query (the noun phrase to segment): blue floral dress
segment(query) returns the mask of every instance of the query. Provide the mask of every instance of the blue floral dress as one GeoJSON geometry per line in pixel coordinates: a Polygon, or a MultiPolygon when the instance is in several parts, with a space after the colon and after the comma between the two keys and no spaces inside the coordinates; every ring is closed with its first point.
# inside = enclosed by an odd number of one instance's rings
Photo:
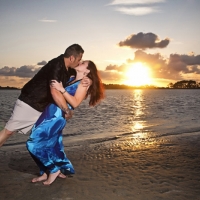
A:
{"type": "MultiPolygon", "coordinates": [[[[65,154],[62,139],[62,131],[66,124],[66,121],[64,117],[64,112],[55,104],[49,104],[46,108],[37,121],[34,125],[31,132],[29,139],[27,141],[26,146],[32,157],[40,169],[40,175],[48,171],[50,173],[54,173],[60,170],[64,175],[71,174],[75,174],[74,168],[72,164],[65,154]]],[[[70,85],[65,88],[70,95],[74,96],[77,88],[80,82],[80,80],[70,85]]],[[[68,105],[69,109],[73,109],[69,104],[68,105]]]]}

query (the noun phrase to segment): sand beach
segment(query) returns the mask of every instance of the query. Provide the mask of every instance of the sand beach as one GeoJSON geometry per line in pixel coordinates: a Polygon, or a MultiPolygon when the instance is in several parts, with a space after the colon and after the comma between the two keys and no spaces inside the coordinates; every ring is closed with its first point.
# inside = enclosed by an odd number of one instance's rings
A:
{"type": "Polygon", "coordinates": [[[49,186],[44,186],[41,182],[37,183],[31,183],[31,179],[38,175],[38,168],[30,157],[26,149],[25,144],[14,146],[4,146],[0,148],[0,200],[22,200],[26,199],[31,200],[36,200],[40,199],[47,200],[127,200],[187,200],[196,200],[200,199],[200,137],[199,133],[191,135],[192,134],[179,136],[169,136],[157,139],[145,140],[140,140],[128,138],[122,140],[118,139],[105,142],[103,141],[93,144],[83,144],[77,147],[66,147],[66,152],[75,167],[76,174],[65,179],[57,178],[53,184],[49,186]]]}

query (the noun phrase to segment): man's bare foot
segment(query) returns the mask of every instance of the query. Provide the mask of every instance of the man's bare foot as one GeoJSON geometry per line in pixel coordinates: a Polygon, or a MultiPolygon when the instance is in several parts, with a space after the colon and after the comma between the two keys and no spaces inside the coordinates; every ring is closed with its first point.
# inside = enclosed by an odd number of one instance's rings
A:
{"type": "Polygon", "coordinates": [[[32,179],[32,181],[33,183],[42,181],[47,180],[47,174],[45,172],[43,175],[32,179]]]}
{"type": "Polygon", "coordinates": [[[49,185],[54,182],[57,177],[60,173],[60,170],[58,170],[58,171],[54,173],[50,173],[48,179],[44,182],[42,183],[45,185],[49,185]]]}
{"type": "Polygon", "coordinates": [[[57,176],[61,178],[65,178],[67,177],[63,174],[61,173],[57,176]]]}

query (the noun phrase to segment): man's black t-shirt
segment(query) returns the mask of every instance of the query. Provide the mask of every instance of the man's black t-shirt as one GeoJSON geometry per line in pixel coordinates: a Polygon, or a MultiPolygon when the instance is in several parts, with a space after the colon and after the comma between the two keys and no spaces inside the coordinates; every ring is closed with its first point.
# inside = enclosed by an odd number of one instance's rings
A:
{"type": "Polygon", "coordinates": [[[76,71],[73,69],[69,67],[67,71],[64,61],[64,57],[63,54],[58,57],[53,59],[50,61],[43,67],[40,70],[30,81],[26,83],[22,89],[20,94],[19,99],[38,111],[42,112],[48,104],[54,102],[50,92],[50,81],[53,80],[61,81],[63,85],[63,87],[66,87],[66,84],[70,77],[71,76],[76,75],[76,71]]]}

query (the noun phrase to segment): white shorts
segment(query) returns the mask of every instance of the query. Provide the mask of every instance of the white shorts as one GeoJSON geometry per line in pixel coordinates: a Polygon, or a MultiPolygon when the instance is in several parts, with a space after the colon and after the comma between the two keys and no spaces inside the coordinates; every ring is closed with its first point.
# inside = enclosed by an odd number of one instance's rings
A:
{"type": "Polygon", "coordinates": [[[13,132],[18,131],[24,134],[25,134],[30,130],[41,114],[42,113],[38,111],[29,106],[29,105],[18,99],[17,99],[11,116],[9,120],[6,124],[5,128],[8,130],[13,132]]]}

